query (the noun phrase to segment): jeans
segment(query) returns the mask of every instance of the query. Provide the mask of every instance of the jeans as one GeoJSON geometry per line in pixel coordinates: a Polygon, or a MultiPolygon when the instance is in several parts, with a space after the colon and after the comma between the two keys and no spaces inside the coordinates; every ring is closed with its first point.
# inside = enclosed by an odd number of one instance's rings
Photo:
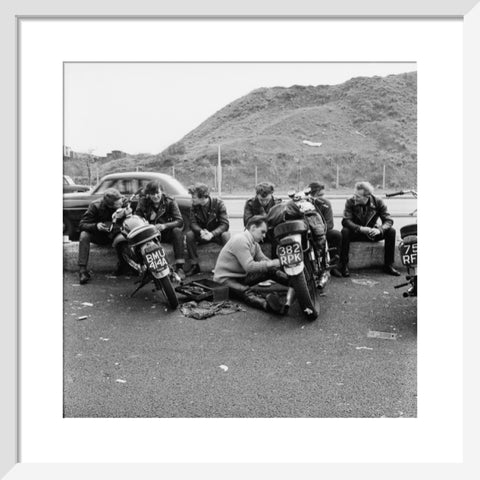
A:
{"type": "Polygon", "coordinates": [[[166,243],[173,244],[174,255],[176,264],[185,264],[184,244],[183,233],[181,228],[175,227],[172,229],[165,230],[161,232],[161,242],[166,243]]]}
{"type": "Polygon", "coordinates": [[[390,228],[382,232],[371,239],[365,234],[358,232],[358,233],[348,228],[343,228],[341,234],[342,238],[340,260],[341,265],[345,266],[348,265],[350,242],[372,242],[370,241],[377,242],[385,239],[384,254],[384,262],[385,266],[390,266],[394,264],[395,246],[395,240],[396,232],[394,228],[390,228]]]}
{"type": "Polygon", "coordinates": [[[249,274],[245,277],[241,278],[232,278],[224,280],[222,283],[229,287],[229,291],[231,296],[246,303],[246,304],[255,308],[266,309],[266,300],[256,293],[252,291],[250,287],[266,280],[272,280],[284,285],[288,286],[289,282],[288,277],[281,269],[276,269],[265,272],[249,274]]]}
{"type": "Polygon", "coordinates": [[[127,244],[127,240],[123,235],[119,233],[112,239],[108,232],[91,232],[83,231],[80,233],[79,246],[78,265],[81,269],[85,269],[88,263],[90,248],[90,242],[99,245],[112,245],[116,249],[118,254],[119,250],[118,246],[123,243],[127,244]]]}
{"type": "Polygon", "coordinates": [[[327,241],[329,249],[331,249],[330,255],[331,263],[338,263],[334,260],[340,257],[342,241],[342,235],[339,230],[332,229],[327,231],[326,236],[327,241]]]}
{"type": "Polygon", "coordinates": [[[191,230],[187,232],[186,237],[187,250],[192,264],[198,264],[198,259],[197,244],[205,244],[213,242],[223,246],[227,243],[230,238],[230,232],[222,232],[221,236],[213,237],[210,241],[206,241],[201,238],[199,233],[194,232],[191,230]]]}

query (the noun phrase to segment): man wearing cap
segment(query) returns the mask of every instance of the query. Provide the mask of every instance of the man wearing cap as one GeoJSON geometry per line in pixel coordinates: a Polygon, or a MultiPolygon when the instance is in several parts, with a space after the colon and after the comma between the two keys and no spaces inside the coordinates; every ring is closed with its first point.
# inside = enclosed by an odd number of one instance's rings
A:
{"type": "Polygon", "coordinates": [[[112,223],[112,216],[115,211],[123,206],[125,200],[118,190],[110,188],[105,190],[102,198],[92,202],[82,217],[79,224],[80,232],[78,264],[79,268],[79,283],[82,285],[87,283],[91,278],[87,268],[91,242],[98,245],[112,245],[116,250],[118,258],[117,268],[115,274],[119,275],[128,272],[129,268],[124,259],[124,255],[127,255],[128,245],[126,238],[120,232],[120,227],[112,223]]]}
{"type": "Polygon", "coordinates": [[[226,244],[230,238],[229,227],[229,221],[225,205],[221,199],[210,196],[208,186],[202,183],[198,183],[188,189],[192,197],[192,205],[190,215],[190,226],[191,230],[187,232],[186,237],[187,248],[192,265],[186,275],[190,276],[200,272],[199,261],[197,250],[197,244],[205,244],[210,242],[214,242],[222,246],[226,244]]]}
{"type": "Polygon", "coordinates": [[[182,280],[186,277],[183,268],[185,263],[183,229],[184,222],[177,203],[174,198],[168,196],[162,191],[162,187],[159,181],[153,180],[146,184],[144,192],[146,194],[140,198],[134,214],[146,219],[151,224],[155,225],[156,229],[161,233],[161,241],[173,244],[175,260],[175,270],[182,280]]]}
{"type": "Polygon", "coordinates": [[[399,276],[400,274],[393,266],[394,262],[395,246],[395,237],[396,233],[393,227],[393,220],[388,212],[386,205],[380,198],[373,195],[373,186],[368,182],[362,181],[355,184],[354,195],[346,201],[344,213],[344,217],[342,221],[342,246],[340,258],[341,268],[341,272],[344,277],[350,276],[348,266],[350,241],[361,241],[366,242],[371,241],[375,242],[385,240],[384,263],[384,272],[394,276],[399,276]]]}
{"type": "MultiPolygon", "coordinates": [[[[337,263],[334,258],[338,259],[340,255],[342,238],[340,231],[334,229],[334,223],[332,206],[329,200],[325,198],[325,186],[318,182],[313,182],[308,185],[309,195],[313,198],[316,209],[322,216],[327,227],[326,237],[329,248],[334,249],[332,253],[332,263],[337,263]]],[[[342,276],[341,272],[336,268],[333,268],[330,272],[333,276],[338,277],[342,276]]]]}
{"type": "Polygon", "coordinates": [[[267,232],[266,220],[264,216],[255,215],[248,220],[246,228],[243,232],[234,235],[222,249],[217,259],[214,274],[214,281],[228,286],[232,295],[253,307],[276,313],[283,314],[283,305],[279,297],[275,294],[271,293],[264,298],[252,291],[251,287],[267,279],[271,279],[288,286],[288,277],[280,270],[280,261],[276,259],[270,259],[263,253],[259,244],[264,238],[267,232]]]}

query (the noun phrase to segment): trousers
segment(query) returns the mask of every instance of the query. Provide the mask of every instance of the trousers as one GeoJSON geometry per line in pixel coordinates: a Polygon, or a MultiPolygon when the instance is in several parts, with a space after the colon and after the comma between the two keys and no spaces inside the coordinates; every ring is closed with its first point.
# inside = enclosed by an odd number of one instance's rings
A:
{"type": "Polygon", "coordinates": [[[210,241],[206,241],[200,238],[200,234],[194,232],[191,230],[187,232],[186,237],[187,250],[192,264],[198,264],[198,256],[197,245],[199,244],[216,243],[223,246],[227,243],[230,238],[230,232],[222,232],[221,236],[213,237],[210,241]]]}
{"type": "Polygon", "coordinates": [[[349,259],[350,242],[376,242],[384,240],[385,241],[384,248],[384,262],[385,266],[390,266],[394,264],[395,246],[395,242],[396,232],[394,228],[390,228],[382,232],[371,239],[365,234],[358,232],[358,233],[348,228],[343,228],[341,232],[341,246],[340,263],[344,266],[348,265],[349,259]]]}
{"type": "MultiPolygon", "coordinates": [[[[113,239],[108,232],[92,232],[82,231],[80,234],[79,245],[78,266],[82,268],[87,268],[90,250],[90,242],[99,245],[112,245],[116,250],[118,256],[119,254],[120,248],[123,244],[127,245],[127,240],[123,235],[119,233],[113,239]]],[[[119,261],[123,259],[119,256],[119,261]]]]}

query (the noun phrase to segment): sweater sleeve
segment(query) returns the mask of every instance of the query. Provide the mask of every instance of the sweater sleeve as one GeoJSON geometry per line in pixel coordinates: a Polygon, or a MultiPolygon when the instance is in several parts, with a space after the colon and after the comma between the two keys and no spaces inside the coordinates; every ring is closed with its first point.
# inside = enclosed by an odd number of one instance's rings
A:
{"type": "MultiPolygon", "coordinates": [[[[252,256],[248,243],[245,239],[242,239],[237,241],[232,244],[232,248],[237,259],[243,269],[247,273],[255,273],[266,272],[269,268],[269,264],[270,260],[266,257],[260,261],[256,261],[252,256]]],[[[256,244],[255,248],[260,250],[260,246],[256,244]]],[[[255,256],[259,255],[258,254],[257,249],[255,252],[255,256]]]]}

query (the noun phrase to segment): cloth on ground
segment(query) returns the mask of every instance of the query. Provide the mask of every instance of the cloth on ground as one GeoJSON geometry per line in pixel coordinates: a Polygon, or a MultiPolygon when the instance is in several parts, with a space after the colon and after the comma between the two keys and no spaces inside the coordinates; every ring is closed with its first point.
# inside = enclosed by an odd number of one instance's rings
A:
{"type": "Polygon", "coordinates": [[[215,302],[203,301],[199,302],[191,301],[181,305],[180,310],[184,316],[193,318],[199,320],[203,320],[218,314],[223,315],[231,314],[240,311],[247,311],[239,305],[229,301],[215,302]]]}

